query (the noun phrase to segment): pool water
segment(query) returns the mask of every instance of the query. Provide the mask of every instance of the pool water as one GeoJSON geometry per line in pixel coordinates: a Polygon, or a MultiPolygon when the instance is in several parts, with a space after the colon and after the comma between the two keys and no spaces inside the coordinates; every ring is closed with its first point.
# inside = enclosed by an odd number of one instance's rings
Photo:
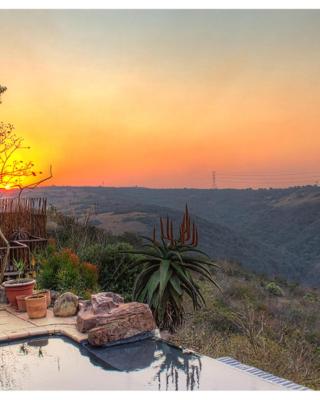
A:
{"type": "MultiPolygon", "coordinates": [[[[252,390],[260,388],[257,379],[208,357],[187,353],[160,340],[151,338],[132,343],[105,348],[94,349],[89,346],[77,345],[72,341],[63,337],[42,337],[26,340],[22,340],[0,345],[0,389],[5,390],[182,390],[243,389],[252,390]]],[[[263,389],[279,389],[276,385],[270,386],[263,389]]]]}

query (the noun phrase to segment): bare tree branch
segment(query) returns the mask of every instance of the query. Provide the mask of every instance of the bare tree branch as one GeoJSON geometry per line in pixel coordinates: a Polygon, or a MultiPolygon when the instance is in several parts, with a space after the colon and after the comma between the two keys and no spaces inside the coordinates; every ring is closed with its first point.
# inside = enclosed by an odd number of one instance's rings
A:
{"type": "MultiPolygon", "coordinates": [[[[24,139],[15,134],[13,125],[0,122],[0,188],[7,189],[19,189],[18,199],[20,200],[23,190],[28,189],[33,189],[37,187],[42,183],[52,178],[52,167],[50,164],[50,170],[48,175],[44,178],[38,177],[43,173],[39,171],[34,170],[34,163],[31,161],[20,160],[16,158],[20,151],[30,149],[30,147],[24,146],[23,143],[24,139]],[[32,181],[27,182],[30,177],[32,181]]],[[[10,244],[0,227],[0,238],[4,241],[6,248],[6,253],[2,263],[1,262],[0,277],[0,283],[4,280],[4,273],[8,265],[10,248],[10,244]]],[[[7,89],[6,87],[0,85],[0,104],[1,102],[1,96],[7,89]]]]}

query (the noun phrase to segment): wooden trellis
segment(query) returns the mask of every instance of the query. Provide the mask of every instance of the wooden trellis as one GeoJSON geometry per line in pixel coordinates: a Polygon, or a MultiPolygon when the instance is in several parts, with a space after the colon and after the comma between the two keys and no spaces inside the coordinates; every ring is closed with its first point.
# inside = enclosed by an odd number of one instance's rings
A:
{"type": "Polygon", "coordinates": [[[2,231],[7,238],[11,237],[13,233],[20,230],[24,230],[33,236],[46,238],[46,227],[47,215],[46,211],[47,205],[47,198],[24,198],[20,199],[16,198],[5,198],[0,200],[0,224],[2,231]]]}
{"type": "MultiPolygon", "coordinates": [[[[5,198],[0,200],[0,224],[2,231],[7,239],[10,243],[9,264],[5,273],[6,277],[18,274],[14,266],[14,260],[23,260],[27,272],[31,269],[30,260],[30,253],[46,245],[47,241],[46,227],[47,217],[47,203],[46,198],[5,198]]],[[[2,262],[6,249],[4,242],[0,240],[0,263],[2,262]]]]}

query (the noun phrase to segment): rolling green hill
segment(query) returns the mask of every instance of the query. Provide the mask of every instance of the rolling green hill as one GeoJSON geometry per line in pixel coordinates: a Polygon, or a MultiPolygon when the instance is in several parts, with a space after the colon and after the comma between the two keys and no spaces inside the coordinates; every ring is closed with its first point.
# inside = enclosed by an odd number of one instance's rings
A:
{"type": "Polygon", "coordinates": [[[199,225],[200,235],[200,246],[216,259],[234,261],[247,266],[251,270],[271,276],[279,276],[316,286],[320,286],[320,188],[315,186],[307,186],[284,189],[237,190],[173,189],[119,188],[91,187],[52,187],[37,189],[37,194],[47,196],[50,203],[62,211],[80,217],[90,213],[92,223],[107,230],[119,233],[126,231],[149,234],[154,224],[158,223],[159,216],[170,215],[178,225],[186,202],[191,213],[199,225]]]}

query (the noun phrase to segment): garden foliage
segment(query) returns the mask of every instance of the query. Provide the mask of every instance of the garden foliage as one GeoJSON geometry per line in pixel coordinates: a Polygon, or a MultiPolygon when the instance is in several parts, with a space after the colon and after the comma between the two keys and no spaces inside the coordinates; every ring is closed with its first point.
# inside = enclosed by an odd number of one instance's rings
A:
{"type": "Polygon", "coordinates": [[[97,265],[99,273],[99,282],[100,286],[103,291],[110,291],[121,294],[125,298],[126,302],[132,300],[132,295],[134,284],[138,271],[128,268],[128,267],[142,258],[138,256],[127,252],[133,251],[133,247],[129,243],[119,242],[119,243],[103,245],[104,244],[93,244],[84,249],[80,254],[81,259],[97,265]]]}
{"type": "Polygon", "coordinates": [[[37,283],[39,287],[45,289],[49,288],[61,292],[70,291],[80,296],[87,298],[93,292],[97,290],[98,286],[98,270],[96,266],[88,262],[84,262],[71,250],[67,248],[61,250],[57,250],[52,247],[48,247],[47,251],[38,259],[39,271],[37,275],[37,283]]]}

